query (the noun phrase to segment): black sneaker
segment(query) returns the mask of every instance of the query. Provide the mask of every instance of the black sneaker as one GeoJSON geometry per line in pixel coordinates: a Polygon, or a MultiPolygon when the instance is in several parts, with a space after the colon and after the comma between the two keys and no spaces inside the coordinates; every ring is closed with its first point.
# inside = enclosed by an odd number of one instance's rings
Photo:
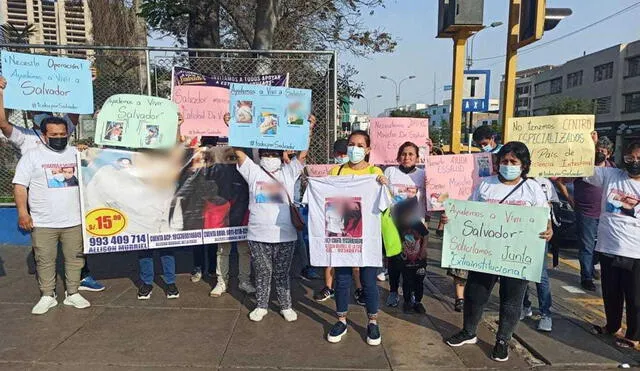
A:
{"type": "Polygon", "coordinates": [[[596,287],[593,281],[591,280],[586,280],[581,282],[581,287],[586,290],[589,291],[594,292],[596,291],[596,287]]]}
{"type": "Polygon", "coordinates": [[[402,309],[404,314],[410,314],[414,312],[413,308],[413,304],[409,302],[404,302],[403,305],[402,309]]]}
{"type": "Polygon", "coordinates": [[[420,314],[426,314],[426,309],[422,303],[416,303],[413,305],[413,309],[415,313],[420,314]]]}
{"type": "Polygon", "coordinates": [[[452,347],[457,347],[468,344],[477,344],[477,336],[469,334],[464,330],[460,331],[460,332],[446,340],[447,344],[452,347]]]}
{"type": "Polygon", "coordinates": [[[455,301],[454,310],[457,312],[463,312],[464,308],[464,299],[456,299],[455,301]]]}
{"type": "Polygon", "coordinates": [[[354,297],[356,304],[363,306],[367,305],[364,299],[364,292],[362,288],[357,288],[354,293],[354,297]]]}
{"type": "Polygon", "coordinates": [[[137,295],[138,300],[149,300],[152,292],[153,287],[154,286],[143,283],[139,288],[137,295]]]}
{"type": "Polygon", "coordinates": [[[335,291],[327,287],[324,287],[321,291],[313,295],[314,300],[319,301],[317,302],[322,302],[329,299],[334,297],[335,291]]]}
{"type": "Polygon", "coordinates": [[[498,340],[495,345],[492,352],[491,358],[495,361],[499,362],[503,362],[507,361],[509,357],[508,354],[508,343],[502,340],[498,340]]]}
{"type": "Polygon", "coordinates": [[[341,341],[342,337],[346,334],[347,330],[347,325],[341,321],[337,321],[330,330],[327,336],[327,340],[331,343],[337,343],[341,341]]]}
{"type": "Polygon", "coordinates": [[[178,289],[175,284],[168,284],[166,290],[166,294],[168,299],[174,299],[179,298],[179,293],[178,289]]]}
{"type": "Polygon", "coordinates": [[[378,324],[370,323],[369,324],[367,328],[367,344],[372,346],[376,346],[381,344],[381,336],[378,324]]]}

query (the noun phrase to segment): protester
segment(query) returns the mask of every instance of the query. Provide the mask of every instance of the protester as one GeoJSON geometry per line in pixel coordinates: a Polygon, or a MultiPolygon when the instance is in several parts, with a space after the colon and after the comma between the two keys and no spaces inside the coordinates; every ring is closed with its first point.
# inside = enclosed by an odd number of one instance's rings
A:
{"type": "MultiPolygon", "coordinates": [[[[357,130],[351,133],[348,139],[348,147],[347,152],[349,161],[345,164],[335,166],[330,172],[331,176],[366,175],[377,175],[379,183],[387,185],[388,181],[380,168],[368,164],[368,156],[371,149],[370,137],[366,132],[357,130]]],[[[377,323],[377,317],[379,302],[379,294],[376,281],[377,267],[361,267],[357,272],[359,277],[353,278],[361,284],[369,322],[367,328],[367,344],[372,345],[379,345],[381,341],[380,329],[377,323]]],[[[336,286],[335,290],[336,312],[339,321],[330,329],[327,338],[330,343],[339,343],[347,331],[347,317],[350,291],[352,282],[352,276],[357,276],[351,267],[337,267],[335,271],[336,286]]]]}
{"type": "MultiPolygon", "coordinates": [[[[0,75],[0,132],[14,145],[19,148],[21,155],[25,155],[30,150],[39,148],[42,145],[44,145],[43,134],[40,129],[45,118],[54,117],[49,113],[29,114],[33,119],[34,125],[33,129],[30,129],[10,124],[8,120],[8,115],[4,105],[4,92],[7,82],[5,78],[0,75]]],[[[79,290],[96,292],[103,291],[106,287],[91,276],[86,260],[82,270],[82,278],[79,290]]],[[[68,136],[74,132],[77,121],[75,123],[68,117],[64,118],[68,136]]],[[[59,181],[62,188],[65,183],[70,184],[77,183],[77,178],[73,177],[67,180],[63,179],[59,181]]],[[[87,146],[77,146],[81,149],[87,146]]],[[[75,114],[71,116],[78,118],[75,114]]],[[[64,179],[64,174],[60,176],[64,179]]],[[[53,178],[48,180],[54,180],[53,178]]]]}
{"type": "MultiPolygon", "coordinates": [[[[397,157],[399,167],[388,167],[384,173],[389,181],[390,186],[395,203],[398,204],[414,198],[418,200],[413,211],[413,221],[423,223],[426,209],[425,202],[425,170],[415,167],[419,161],[419,149],[417,145],[411,142],[405,142],[399,147],[397,157]]],[[[390,292],[385,305],[392,307],[397,307],[399,303],[399,299],[398,292],[400,277],[403,272],[404,261],[403,254],[388,258],[388,267],[390,292]]],[[[420,303],[417,299],[415,303],[420,303]]],[[[426,244],[427,239],[424,239],[426,244]]]]}
{"type": "Polygon", "coordinates": [[[308,206],[301,203],[304,192],[307,186],[308,176],[306,166],[302,175],[296,183],[295,190],[295,200],[298,205],[298,210],[305,223],[304,229],[298,232],[298,237],[296,245],[296,251],[301,263],[302,268],[299,275],[301,279],[309,281],[319,279],[321,278],[313,266],[311,266],[308,248],[309,248],[308,206]]]}
{"type": "MultiPolygon", "coordinates": [[[[468,278],[464,293],[465,300],[464,304],[463,329],[457,334],[446,340],[447,344],[453,347],[477,343],[476,331],[495,284],[500,278],[500,311],[496,343],[493,349],[491,359],[502,362],[508,360],[508,343],[518,322],[522,309],[524,296],[528,281],[520,279],[484,273],[469,271],[468,278]]],[[[484,178],[481,184],[474,192],[471,199],[475,201],[488,203],[518,205],[524,207],[549,207],[543,191],[538,183],[527,178],[531,163],[530,153],[526,145],[520,142],[510,142],[501,148],[497,155],[499,163],[499,175],[484,178]]],[[[550,221],[545,232],[540,233],[540,237],[548,242],[553,234],[550,221]]],[[[444,222],[448,221],[445,215],[444,222]]]]}
{"type": "Polygon", "coordinates": [[[497,143],[497,134],[491,127],[486,125],[482,125],[477,128],[474,132],[472,138],[478,147],[484,152],[488,152],[494,154],[498,153],[502,147],[502,145],[497,143]]]}
{"type": "MultiPolygon", "coordinates": [[[[616,342],[619,347],[629,347],[640,351],[640,255],[638,240],[640,233],[640,142],[636,141],[627,146],[623,156],[624,170],[608,167],[596,167],[594,175],[583,179],[587,183],[602,189],[602,213],[598,229],[598,240],[595,250],[600,254],[602,274],[602,293],[606,318],[606,326],[593,326],[593,333],[598,334],[611,334],[620,337],[616,342]],[[622,338],[622,326],[623,306],[626,312],[626,332],[622,338]]],[[[597,132],[593,135],[597,141],[597,132]]]]}
{"type": "MultiPolygon", "coordinates": [[[[257,306],[248,316],[253,321],[261,321],[268,312],[272,278],[274,280],[282,315],[287,322],[297,321],[297,314],[292,308],[289,273],[297,236],[296,229],[291,220],[291,198],[294,192],[295,183],[302,173],[308,151],[303,151],[295,158],[284,164],[282,162],[283,152],[271,149],[263,149],[259,150],[260,164],[256,164],[240,149],[235,149],[238,170],[249,186],[249,218],[247,239],[252,258],[255,275],[257,306]]],[[[310,125],[309,135],[311,136],[316,120],[313,115],[309,117],[310,125]]]]}
{"type": "Polygon", "coordinates": [[[18,224],[21,229],[31,232],[32,246],[35,253],[39,287],[42,295],[39,301],[32,309],[32,314],[43,314],[58,304],[55,291],[56,285],[56,263],[58,244],[63,248],[66,292],[63,304],[81,309],[88,308],[90,304],[78,291],[80,284],[82,268],[84,264],[80,206],[78,185],[51,189],[48,185],[48,178],[52,177],[52,170],[76,166],[76,149],[68,146],[67,122],[58,117],[49,117],[43,120],[41,128],[44,139],[43,145],[28,151],[19,161],[13,181],[16,205],[18,212],[18,224]]]}
{"type": "MultiPolygon", "coordinates": [[[[575,210],[578,239],[581,285],[583,289],[590,291],[596,291],[596,287],[593,280],[599,278],[598,272],[594,268],[598,261],[598,254],[594,252],[596,246],[598,226],[601,211],[602,189],[587,182],[579,178],[561,178],[556,183],[561,193],[575,210]],[[573,197],[569,194],[566,183],[573,183],[574,188],[573,197]]],[[[606,137],[601,137],[596,144],[596,148],[595,167],[615,167],[615,164],[610,160],[613,153],[613,143],[606,137]]]]}

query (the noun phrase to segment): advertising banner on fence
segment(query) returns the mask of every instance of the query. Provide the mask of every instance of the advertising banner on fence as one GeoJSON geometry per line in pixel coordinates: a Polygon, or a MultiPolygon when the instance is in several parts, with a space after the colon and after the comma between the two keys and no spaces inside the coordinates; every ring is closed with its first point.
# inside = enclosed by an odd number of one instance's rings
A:
{"type": "Polygon", "coordinates": [[[445,202],[446,213],[449,219],[444,231],[441,265],[447,268],[462,269],[521,279],[539,283],[545,258],[545,241],[539,237],[540,233],[546,230],[549,216],[549,209],[541,207],[529,207],[454,200],[450,199],[445,202]]]}
{"type": "Polygon", "coordinates": [[[0,57],[2,68],[2,74],[7,80],[7,85],[4,96],[4,103],[6,108],[34,111],[41,111],[67,113],[88,114],[94,113],[93,98],[93,87],[89,61],[82,59],[57,57],[33,54],[16,53],[2,50],[0,57]]]}
{"type": "Polygon", "coordinates": [[[80,166],[80,185],[84,235],[84,252],[88,254],[163,248],[246,240],[247,228],[248,186],[236,169],[232,148],[228,147],[215,147],[207,149],[190,149],[176,148],[161,152],[145,153],[106,149],[91,148],[79,154],[80,166]]]}
{"type": "Polygon", "coordinates": [[[175,146],[178,124],[178,112],[176,104],[164,98],[149,96],[126,94],[120,94],[109,97],[103,105],[98,115],[94,140],[96,144],[119,147],[138,148],[166,149],[175,146]]]}
{"type": "Polygon", "coordinates": [[[244,83],[258,85],[281,86],[288,86],[288,74],[261,75],[255,76],[209,76],[181,67],[173,67],[172,99],[178,106],[183,116],[184,121],[180,128],[181,134],[188,136],[228,136],[228,128],[223,119],[225,113],[229,112],[229,89],[232,83],[244,83]]]}
{"type": "Polygon", "coordinates": [[[229,142],[232,147],[263,148],[282,150],[307,150],[309,146],[309,124],[308,117],[311,111],[312,90],[241,84],[233,84],[231,88],[231,117],[229,133],[229,142]]]}
{"type": "Polygon", "coordinates": [[[369,129],[371,137],[371,149],[370,162],[379,165],[397,165],[397,153],[400,146],[405,142],[410,141],[416,144],[420,150],[420,159],[419,163],[423,163],[428,156],[428,147],[427,145],[429,120],[416,118],[396,118],[387,117],[383,118],[371,118],[369,129]]]}
{"type": "Polygon", "coordinates": [[[426,183],[427,209],[431,211],[437,211],[444,210],[444,203],[446,199],[464,200],[468,200],[472,194],[474,189],[480,184],[481,178],[492,174],[493,167],[491,154],[487,153],[482,153],[478,154],[449,155],[437,156],[428,156],[426,164],[426,183]]]}
{"type": "Polygon", "coordinates": [[[595,146],[591,138],[591,133],[595,127],[595,115],[558,115],[554,116],[519,117],[508,119],[509,128],[507,141],[519,141],[525,143],[530,150],[532,163],[529,177],[582,177],[592,175],[594,171],[595,151],[595,146]]]}

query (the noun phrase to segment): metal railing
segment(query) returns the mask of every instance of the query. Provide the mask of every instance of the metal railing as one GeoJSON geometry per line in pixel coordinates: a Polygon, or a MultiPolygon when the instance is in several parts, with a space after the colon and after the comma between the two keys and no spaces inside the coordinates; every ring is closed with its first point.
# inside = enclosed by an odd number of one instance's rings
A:
{"type": "MultiPolygon", "coordinates": [[[[313,163],[326,163],[330,155],[331,148],[337,132],[337,53],[333,51],[300,51],[272,50],[268,51],[163,47],[122,47],[75,45],[28,45],[0,44],[0,50],[85,58],[91,61],[96,73],[93,83],[94,105],[98,111],[107,98],[115,94],[134,94],[151,95],[169,98],[171,90],[171,70],[173,66],[187,67],[207,75],[238,75],[289,74],[289,87],[312,89],[312,109],[318,120],[310,145],[309,161],[313,163]]],[[[4,139],[0,139],[0,203],[12,202],[11,181],[20,154],[4,139]]],[[[82,115],[75,135],[77,139],[87,139],[94,134],[82,121],[92,124],[90,115],[82,115]]],[[[24,112],[13,110],[9,118],[12,124],[27,127],[31,125],[24,112]]]]}

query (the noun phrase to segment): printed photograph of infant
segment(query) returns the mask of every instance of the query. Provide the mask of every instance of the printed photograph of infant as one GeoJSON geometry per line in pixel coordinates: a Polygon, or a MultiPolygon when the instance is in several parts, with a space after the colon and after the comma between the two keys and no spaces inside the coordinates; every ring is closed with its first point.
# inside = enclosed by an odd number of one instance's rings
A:
{"type": "Polygon", "coordinates": [[[278,124],[278,115],[273,112],[267,111],[261,113],[261,121],[259,124],[260,134],[264,136],[274,136],[277,134],[278,124]]]}
{"type": "Polygon", "coordinates": [[[124,122],[116,121],[107,121],[105,130],[104,139],[110,141],[117,142],[121,142],[124,132],[124,122]]]}
{"type": "Polygon", "coordinates": [[[253,101],[238,101],[234,109],[234,115],[236,123],[243,124],[249,124],[253,123],[254,112],[253,105],[253,101]]]}

